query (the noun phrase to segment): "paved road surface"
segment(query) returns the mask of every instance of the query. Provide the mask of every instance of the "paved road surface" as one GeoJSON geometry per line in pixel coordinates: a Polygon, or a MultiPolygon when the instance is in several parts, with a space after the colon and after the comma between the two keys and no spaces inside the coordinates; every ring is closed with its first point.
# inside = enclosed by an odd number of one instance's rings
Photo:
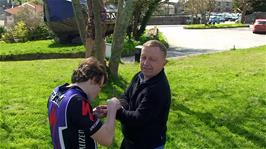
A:
{"type": "Polygon", "coordinates": [[[180,48],[189,49],[196,49],[201,50],[199,49],[210,50],[229,50],[233,48],[233,47],[238,48],[247,48],[266,44],[266,35],[258,34],[253,34],[251,30],[251,28],[241,28],[219,29],[192,29],[194,30],[183,29],[183,25],[177,25],[175,26],[158,26],[159,30],[165,35],[169,43],[171,48],[176,48],[176,47],[180,48]]]}
{"type": "MultiPolygon", "coordinates": [[[[266,45],[266,35],[260,34],[253,34],[251,28],[241,28],[219,29],[195,29],[191,30],[187,29],[183,29],[183,25],[160,25],[162,26],[157,26],[161,32],[165,35],[169,43],[170,47],[168,51],[168,57],[174,57],[190,55],[194,54],[198,54],[214,52],[226,50],[229,50],[233,48],[246,48],[258,46],[262,45],[266,45]]],[[[127,59],[127,61],[134,61],[134,57],[132,57],[127,59]]],[[[150,28],[154,26],[149,26],[146,28],[150,28]]]]}

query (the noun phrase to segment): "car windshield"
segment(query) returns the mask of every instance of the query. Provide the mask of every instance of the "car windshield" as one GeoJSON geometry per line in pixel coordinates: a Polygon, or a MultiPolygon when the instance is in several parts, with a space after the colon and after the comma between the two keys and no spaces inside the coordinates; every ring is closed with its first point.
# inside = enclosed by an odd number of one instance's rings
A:
{"type": "Polygon", "coordinates": [[[257,24],[266,24],[266,20],[264,21],[257,21],[257,24]]]}

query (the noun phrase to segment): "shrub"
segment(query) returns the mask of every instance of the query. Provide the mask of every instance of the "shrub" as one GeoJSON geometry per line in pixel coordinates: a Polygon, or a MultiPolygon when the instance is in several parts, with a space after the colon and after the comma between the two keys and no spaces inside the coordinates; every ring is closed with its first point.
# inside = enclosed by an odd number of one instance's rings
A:
{"type": "Polygon", "coordinates": [[[27,27],[26,28],[26,24],[22,21],[19,22],[13,27],[5,33],[4,32],[3,39],[6,42],[24,42],[28,40],[29,31],[27,27]]]}
{"type": "Polygon", "coordinates": [[[4,27],[2,26],[0,26],[0,38],[1,40],[2,36],[6,31],[4,27]]]}
{"type": "Polygon", "coordinates": [[[12,32],[13,31],[9,31],[5,32],[2,36],[2,40],[8,43],[12,43],[15,42],[14,39],[12,32]]]}
{"type": "Polygon", "coordinates": [[[34,28],[30,31],[28,39],[31,40],[38,40],[51,39],[55,36],[54,35],[48,28],[46,24],[40,24],[40,25],[35,28],[34,28]]]}
{"type": "Polygon", "coordinates": [[[167,42],[165,38],[161,32],[160,33],[159,31],[157,36],[148,36],[147,37],[146,32],[141,36],[139,41],[141,45],[143,44],[149,40],[158,40],[163,43],[166,47],[167,48],[169,48],[169,44],[167,42]]]}
{"type": "Polygon", "coordinates": [[[13,33],[13,34],[15,41],[18,40],[23,42],[27,41],[28,35],[29,35],[29,31],[26,25],[23,21],[21,21],[17,23],[14,28],[13,33]]]}
{"type": "MultiPolygon", "coordinates": [[[[151,40],[158,40],[164,44],[167,48],[169,48],[169,44],[167,42],[165,38],[161,32],[160,33],[159,31],[158,36],[152,36],[150,37],[146,36],[146,33],[144,34],[140,37],[139,41],[133,40],[135,39],[129,39],[127,36],[124,40],[124,45],[122,53],[121,57],[122,55],[122,57],[129,56],[133,56],[135,52],[135,48],[137,45],[141,45],[145,43],[146,41],[151,40]]],[[[106,38],[106,42],[108,43],[112,43],[112,35],[106,38]]]]}
{"type": "Polygon", "coordinates": [[[140,44],[139,41],[134,41],[136,40],[126,38],[124,41],[124,45],[122,53],[122,57],[129,56],[130,56],[134,55],[135,51],[135,46],[139,45],[140,44]]]}

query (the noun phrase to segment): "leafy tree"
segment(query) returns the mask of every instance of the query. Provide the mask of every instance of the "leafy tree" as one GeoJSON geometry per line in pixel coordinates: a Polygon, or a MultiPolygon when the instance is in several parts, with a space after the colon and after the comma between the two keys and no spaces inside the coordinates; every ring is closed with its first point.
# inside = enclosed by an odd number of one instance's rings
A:
{"type": "Polygon", "coordinates": [[[23,21],[18,21],[20,22],[17,22],[15,26],[11,27],[5,34],[4,32],[2,39],[6,42],[23,42],[27,41],[28,35],[29,35],[29,31],[26,25],[23,21]]]}
{"type": "Polygon", "coordinates": [[[104,36],[105,26],[104,21],[106,21],[101,19],[105,16],[105,11],[103,14],[103,1],[95,0],[89,0],[87,1],[88,9],[87,13],[88,15],[88,22],[84,21],[84,15],[83,15],[79,0],[72,0],[72,3],[75,16],[80,35],[81,38],[86,50],[86,57],[93,56],[94,56],[102,63],[104,63],[105,53],[105,45],[104,36]]]}
{"type": "Polygon", "coordinates": [[[193,18],[192,23],[198,23],[200,22],[196,22],[194,18],[199,18],[198,14],[199,15],[200,13],[201,18],[201,22],[205,24],[207,21],[209,17],[211,12],[214,10],[215,6],[215,0],[184,0],[180,0],[180,2],[184,7],[186,12],[188,12],[192,17],[193,18]]]}
{"type": "Polygon", "coordinates": [[[264,0],[253,0],[252,2],[251,0],[252,11],[255,12],[266,12],[266,1],[264,0]]]}
{"type": "Polygon", "coordinates": [[[252,0],[233,0],[233,5],[234,9],[235,9],[239,12],[241,13],[241,18],[240,22],[243,23],[245,23],[245,16],[247,12],[248,11],[252,9],[252,0]]]}
{"type": "Polygon", "coordinates": [[[33,30],[39,26],[42,21],[43,23],[43,14],[39,13],[35,13],[26,8],[22,9],[15,17],[15,23],[22,21],[24,22],[29,30],[33,30]]]}
{"type": "Polygon", "coordinates": [[[148,22],[151,17],[153,13],[156,9],[160,3],[162,1],[160,0],[138,0],[135,5],[135,6],[132,17],[131,25],[133,37],[137,40],[139,40],[140,37],[144,32],[148,22]]]}

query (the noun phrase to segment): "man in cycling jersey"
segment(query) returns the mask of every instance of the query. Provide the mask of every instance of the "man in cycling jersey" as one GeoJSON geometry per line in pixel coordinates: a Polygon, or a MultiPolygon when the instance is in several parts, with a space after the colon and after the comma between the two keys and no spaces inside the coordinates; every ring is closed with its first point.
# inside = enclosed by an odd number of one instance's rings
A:
{"type": "Polygon", "coordinates": [[[116,112],[121,106],[118,100],[114,98],[107,101],[107,109],[101,108],[102,111],[92,109],[91,103],[96,97],[107,80],[107,76],[105,68],[96,58],[90,57],[83,61],[73,73],[72,76],[72,84],[67,84],[61,85],[55,88],[53,92],[50,96],[48,102],[48,113],[52,142],[55,149],[62,149],[67,148],[72,149],[76,148],[93,149],[97,148],[97,143],[106,146],[111,146],[114,135],[115,121],[116,112]],[[100,118],[102,115],[98,113],[105,113],[107,112],[107,118],[105,123],[101,122],[100,118]],[[96,113],[92,111],[99,111],[96,113]]]}

